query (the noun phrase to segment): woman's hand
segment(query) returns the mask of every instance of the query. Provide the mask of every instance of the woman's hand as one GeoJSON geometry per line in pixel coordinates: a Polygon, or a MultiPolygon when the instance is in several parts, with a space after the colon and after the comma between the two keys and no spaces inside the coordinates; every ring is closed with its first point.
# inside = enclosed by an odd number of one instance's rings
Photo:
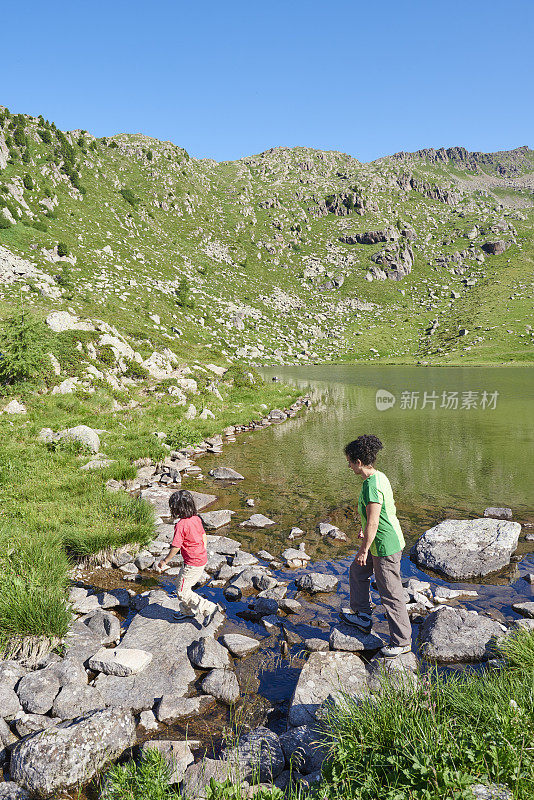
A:
{"type": "Polygon", "coordinates": [[[164,569],[167,565],[167,561],[166,563],[165,559],[161,559],[158,563],[156,567],[156,570],[159,572],[164,569]]]}
{"type": "Polygon", "coordinates": [[[358,565],[365,566],[367,562],[368,556],[368,549],[364,548],[360,548],[357,553],[355,559],[358,565]]]}

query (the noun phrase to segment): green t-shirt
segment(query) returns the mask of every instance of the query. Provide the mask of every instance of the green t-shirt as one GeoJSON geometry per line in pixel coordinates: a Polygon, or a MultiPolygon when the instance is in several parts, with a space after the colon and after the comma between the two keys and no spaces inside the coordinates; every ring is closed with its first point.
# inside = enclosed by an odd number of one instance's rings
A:
{"type": "Polygon", "coordinates": [[[371,554],[375,556],[386,556],[394,554],[402,550],[405,546],[405,542],[400,525],[396,515],[396,508],[390,483],[386,475],[380,471],[376,471],[364,481],[358,501],[358,511],[361,519],[362,529],[364,529],[367,521],[366,512],[366,505],[372,502],[381,503],[380,516],[376,536],[370,547],[371,554]]]}

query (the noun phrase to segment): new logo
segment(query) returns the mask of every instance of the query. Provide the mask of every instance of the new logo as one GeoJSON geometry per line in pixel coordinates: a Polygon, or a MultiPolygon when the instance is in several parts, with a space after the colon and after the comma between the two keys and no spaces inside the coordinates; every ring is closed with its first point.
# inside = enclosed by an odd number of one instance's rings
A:
{"type": "Polygon", "coordinates": [[[376,408],[380,411],[384,411],[389,409],[393,407],[396,401],[396,396],[384,389],[378,389],[376,393],[375,400],[376,408]]]}

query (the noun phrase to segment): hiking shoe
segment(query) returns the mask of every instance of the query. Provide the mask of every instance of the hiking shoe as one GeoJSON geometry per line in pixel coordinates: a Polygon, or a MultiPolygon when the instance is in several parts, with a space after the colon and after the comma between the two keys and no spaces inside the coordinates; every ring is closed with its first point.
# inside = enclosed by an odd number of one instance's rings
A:
{"type": "Polygon", "coordinates": [[[411,652],[411,645],[406,645],[402,646],[385,646],[381,649],[380,654],[385,658],[393,658],[401,655],[406,654],[411,652]]]}
{"type": "Polygon", "coordinates": [[[371,615],[360,612],[354,612],[344,609],[343,608],[340,615],[342,620],[348,624],[353,626],[365,633],[370,633],[372,628],[372,620],[371,615]]]}
{"type": "Polygon", "coordinates": [[[217,613],[219,612],[223,613],[224,611],[223,607],[217,603],[213,611],[207,613],[204,617],[202,623],[203,627],[208,627],[213,621],[217,613]]]}
{"type": "Polygon", "coordinates": [[[176,621],[184,621],[193,620],[194,618],[194,614],[182,612],[181,611],[177,611],[173,613],[173,619],[176,621]]]}

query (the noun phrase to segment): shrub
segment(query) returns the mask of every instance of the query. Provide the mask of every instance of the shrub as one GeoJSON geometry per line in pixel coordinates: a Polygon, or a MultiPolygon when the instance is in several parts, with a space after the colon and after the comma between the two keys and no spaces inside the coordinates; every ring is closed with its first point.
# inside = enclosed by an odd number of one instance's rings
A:
{"type": "Polygon", "coordinates": [[[68,256],[69,254],[69,248],[64,243],[60,242],[59,242],[57,246],[57,252],[58,256],[62,258],[68,256]]]}
{"type": "Polygon", "coordinates": [[[118,143],[114,140],[110,142],[108,146],[110,147],[108,148],[118,148],[118,143]]]}
{"type": "Polygon", "coordinates": [[[27,227],[31,227],[42,232],[47,232],[48,228],[44,222],[37,220],[21,220],[22,224],[27,227]]]}
{"type": "Polygon", "coordinates": [[[34,183],[32,178],[30,174],[26,173],[25,173],[23,177],[23,184],[25,188],[29,191],[32,191],[34,187],[34,183]]]}
{"type": "Polygon", "coordinates": [[[107,772],[102,783],[103,790],[100,796],[101,800],[155,800],[178,800],[182,796],[169,783],[170,776],[172,771],[162,754],[154,748],[150,748],[142,756],[138,762],[132,760],[123,765],[115,765],[107,772]]]}
{"type": "Polygon", "coordinates": [[[105,344],[100,347],[98,354],[99,359],[105,366],[112,367],[116,365],[116,357],[113,349],[110,344],[105,344]]]}
{"type": "Polygon", "coordinates": [[[187,422],[182,420],[168,433],[164,443],[168,444],[171,448],[179,449],[188,445],[196,444],[202,441],[202,436],[191,426],[187,422]]]}
{"type": "Polygon", "coordinates": [[[135,208],[140,201],[138,197],[135,194],[132,189],[124,187],[120,191],[120,193],[126,202],[127,202],[135,208]]]}
{"type": "Polygon", "coordinates": [[[245,367],[240,364],[233,364],[227,371],[224,376],[224,380],[232,381],[235,388],[249,388],[252,386],[260,386],[263,384],[263,380],[259,374],[251,367],[245,367]]]}
{"type": "Polygon", "coordinates": [[[2,215],[1,217],[0,215],[0,230],[6,230],[12,227],[12,223],[2,215]]]}
{"type": "Polygon", "coordinates": [[[143,365],[136,362],[132,360],[128,360],[126,369],[124,373],[125,377],[131,378],[137,380],[142,380],[147,378],[149,373],[147,369],[143,365]]]}
{"type": "Polygon", "coordinates": [[[30,160],[30,155],[28,149],[26,149],[22,152],[21,159],[23,163],[30,163],[31,159],[30,160]]]}
{"type": "Polygon", "coordinates": [[[61,269],[60,273],[56,277],[56,282],[62,287],[66,289],[74,288],[74,285],[71,267],[68,263],[61,264],[61,269]]]}
{"type": "Polygon", "coordinates": [[[35,320],[32,316],[21,309],[4,321],[2,331],[0,335],[0,381],[11,384],[33,379],[43,370],[43,352],[42,348],[43,336],[42,325],[35,320]]]}
{"type": "Polygon", "coordinates": [[[153,153],[151,149],[150,148],[147,152],[147,159],[150,161],[154,160],[153,159],[153,153]]]}

